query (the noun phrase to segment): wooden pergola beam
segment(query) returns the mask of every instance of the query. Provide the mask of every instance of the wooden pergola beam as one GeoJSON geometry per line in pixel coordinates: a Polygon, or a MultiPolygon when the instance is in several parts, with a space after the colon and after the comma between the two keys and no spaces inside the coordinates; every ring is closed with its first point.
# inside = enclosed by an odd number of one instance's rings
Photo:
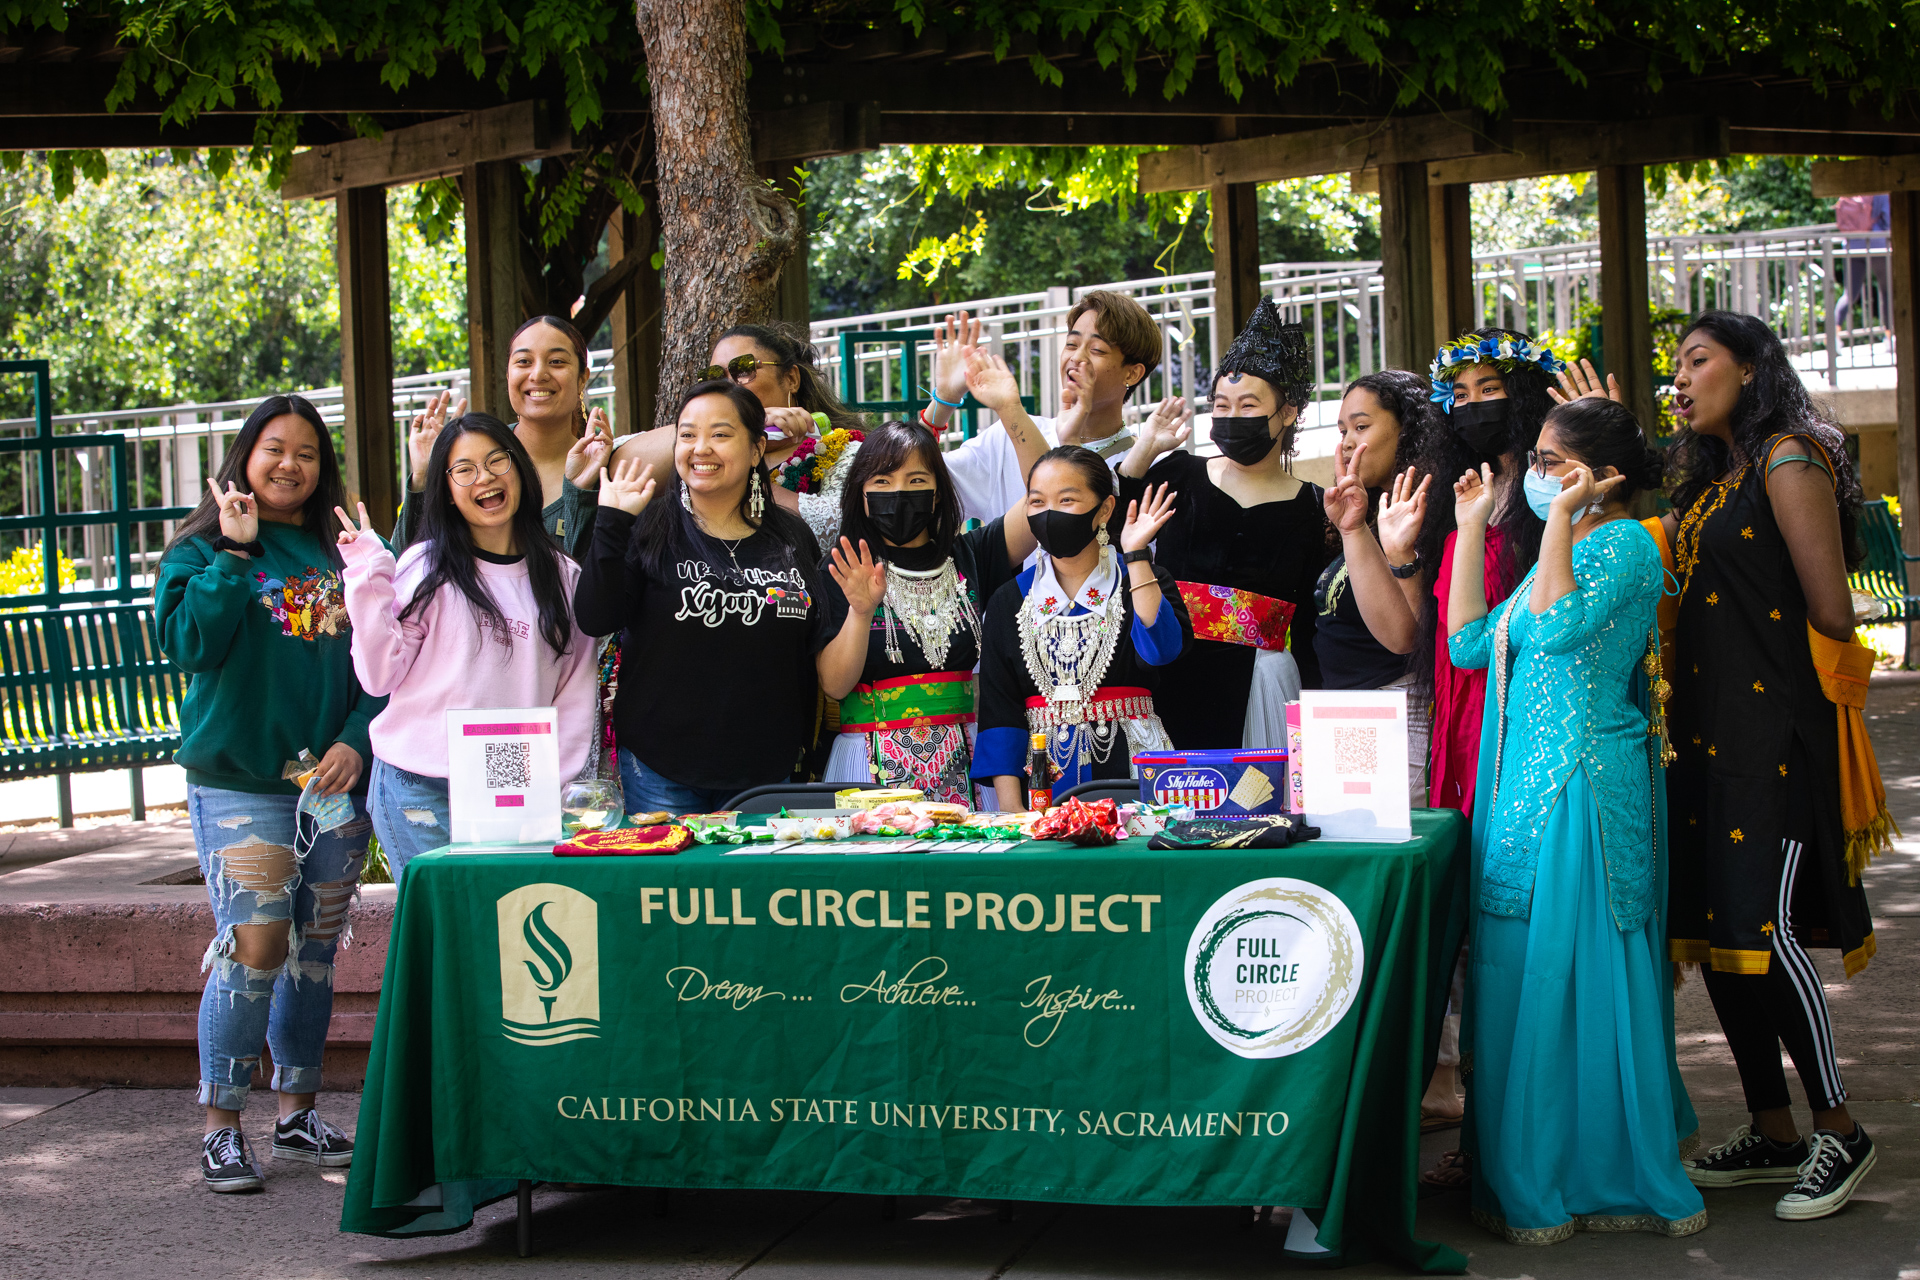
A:
{"type": "Polygon", "coordinates": [[[1427,166],[1428,182],[1439,186],[1511,180],[1589,171],[1624,165],[1662,164],[1722,158],[1730,153],[1727,121],[1705,115],[1605,124],[1517,124],[1498,154],[1431,159],[1427,166]]]}
{"type": "Polygon", "coordinates": [[[1920,191],[1920,153],[1817,162],[1812,167],[1812,189],[1815,196],[1823,198],[1920,191]]]}
{"type": "Polygon", "coordinates": [[[805,160],[872,150],[880,146],[881,114],[877,103],[826,101],[752,114],[752,130],[755,161],[759,164],[805,160]]]}
{"type": "Polygon", "coordinates": [[[1403,117],[1289,133],[1240,139],[1144,155],[1139,160],[1140,188],[1143,193],[1199,190],[1222,184],[1263,183],[1378,166],[1484,153],[1494,148],[1478,111],[1403,117]]]}
{"type": "Polygon", "coordinates": [[[390,131],[379,139],[358,139],[295,153],[280,191],[284,199],[331,197],[351,189],[406,184],[460,173],[470,165],[508,160],[519,161],[573,151],[571,132],[565,125],[551,126],[545,102],[536,100],[455,115],[440,120],[390,131]]]}

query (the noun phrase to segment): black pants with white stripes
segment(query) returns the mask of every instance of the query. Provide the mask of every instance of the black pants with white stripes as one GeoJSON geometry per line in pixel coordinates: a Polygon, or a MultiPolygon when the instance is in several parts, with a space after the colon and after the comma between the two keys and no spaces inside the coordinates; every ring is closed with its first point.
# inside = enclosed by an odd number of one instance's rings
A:
{"type": "Polygon", "coordinates": [[[1819,974],[1794,931],[1790,908],[1804,847],[1799,840],[1784,840],[1772,956],[1766,974],[1737,974],[1706,970],[1705,984],[1738,1069],[1749,1110],[1756,1113],[1791,1106],[1779,1049],[1783,1042],[1794,1063],[1813,1111],[1838,1108],[1848,1096],[1841,1079],[1828,1011],[1819,974]]]}

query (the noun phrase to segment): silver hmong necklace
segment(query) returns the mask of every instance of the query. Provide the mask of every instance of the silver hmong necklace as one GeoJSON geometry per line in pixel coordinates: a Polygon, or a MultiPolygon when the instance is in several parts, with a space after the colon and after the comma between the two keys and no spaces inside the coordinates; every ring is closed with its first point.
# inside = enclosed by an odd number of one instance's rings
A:
{"type": "Polygon", "coordinates": [[[955,562],[950,557],[937,568],[925,571],[906,570],[895,564],[887,565],[884,651],[889,661],[899,665],[904,659],[895,622],[918,644],[932,671],[942,670],[949,653],[953,635],[963,624],[974,633],[977,644],[979,628],[978,617],[970,598],[961,589],[955,562]]]}
{"type": "Polygon", "coordinates": [[[1030,677],[1051,703],[1071,702],[1083,705],[1100,686],[1115,653],[1120,628],[1114,623],[1115,596],[1110,596],[1099,610],[1075,615],[1042,615],[1036,607],[1036,593],[1030,593],[1022,605],[1018,618],[1023,657],[1030,677]]]}

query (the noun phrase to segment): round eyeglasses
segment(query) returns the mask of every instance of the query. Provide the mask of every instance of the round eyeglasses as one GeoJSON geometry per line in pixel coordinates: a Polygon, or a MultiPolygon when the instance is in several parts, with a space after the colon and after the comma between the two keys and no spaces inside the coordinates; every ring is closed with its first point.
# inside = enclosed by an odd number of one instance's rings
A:
{"type": "Polygon", "coordinates": [[[750,381],[762,367],[776,369],[787,367],[789,362],[763,361],[750,353],[733,358],[724,366],[716,364],[708,366],[701,375],[703,380],[731,379],[738,382],[750,381]]]}
{"type": "MultiPolygon", "coordinates": [[[[453,483],[464,488],[476,484],[481,478],[482,468],[471,461],[463,460],[447,468],[446,474],[453,483]]],[[[513,468],[512,456],[505,451],[498,451],[486,458],[485,473],[495,477],[504,476],[513,468]]]]}

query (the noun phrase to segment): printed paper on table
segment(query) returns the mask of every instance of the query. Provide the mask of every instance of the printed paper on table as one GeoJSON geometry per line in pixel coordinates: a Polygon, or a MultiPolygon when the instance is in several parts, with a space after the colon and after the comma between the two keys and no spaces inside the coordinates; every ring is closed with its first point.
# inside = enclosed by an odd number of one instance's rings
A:
{"type": "Polygon", "coordinates": [[[1390,842],[1411,840],[1406,694],[1401,690],[1346,691],[1308,690],[1300,695],[1301,766],[1305,811],[1309,823],[1319,827],[1325,839],[1390,842]]]}
{"type": "Polygon", "coordinates": [[[552,845],[562,838],[557,746],[557,715],[553,707],[449,710],[447,714],[451,840],[456,845],[552,845]]]}

